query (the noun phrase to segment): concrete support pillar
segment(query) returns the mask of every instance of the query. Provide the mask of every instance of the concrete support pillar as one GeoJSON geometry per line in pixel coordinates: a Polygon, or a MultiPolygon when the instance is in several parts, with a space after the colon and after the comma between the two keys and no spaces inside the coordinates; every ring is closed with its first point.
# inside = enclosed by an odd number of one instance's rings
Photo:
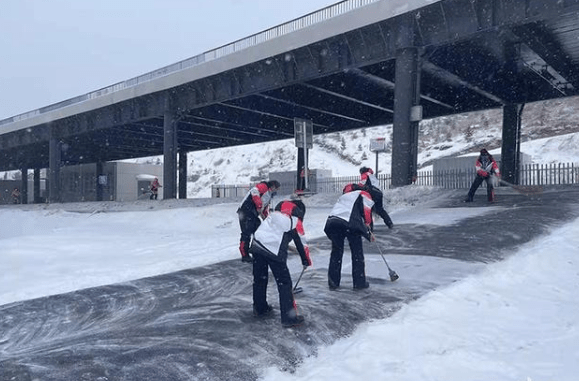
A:
{"type": "Polygon", "coordinates": [[[176,190],[177,168],[177,125],[174,111],[167,109],[164,115],[164,147],[163,152],[164,156],[163,181],[163,199],[175,199],[177,194],[176,190]]]}
{"type": "Polygon", "coordinates": [[[33,175],[33,203],[39,203],[41,202],[40,197],[41,186],[40,181],[40,169],[38,168],[34,168],[33,175]]]}
{"type": "Polygon", "coordinates": [[[28,204],[28,168],[24,166],[21,170],[21,203],[24,204],[28,204]]]}
{"type": "Polygon", "coordinates": [[[60,196],[60,178],[61,156],[61,144],[59,139],[55,135],[51,127],[51,135],[49,143],[49,174],[48,178],[49,182],[48,203],[56,203],[61,201],[60,196]]]}
{"type": "Polygon", "coordinates": [[[178,192],[179,190],[179,199],[187,199],[187,168],[188,164],[187,159],[187,152],[180,150],[179,153],[179,163],[178,167],[179,183],[178,192]]]}
{"type": "Polygon", "coordinates": [[[503,116],[502,139],[501,158],[500,169],[502,177],[504,180],[514,184],[519,184],[520,179],[519,175],[520,165],[521,121],[524,104],[508,104],[503,107],[503,116]]]}
{"type": "Polygon", "coordinates": [[[105,185],[106,184],[103,184],[105,178],[101,176],[104,176],[103,169],[103,162],[98,161],[96,164],[96,185],[95,183],[96,191],[96,201],[103,201],[103,193],[104,195],[103,189],[105,185]]]}
{"type": "Polygon", "coordinates": [[[417,175],[418,133],[419,117],[413,114],[414,107],[419,105],[420,85],[419,76],[420,78],[418,51],[414,46],[398,50],[396,61],[394,111],[393,122],[392,163],[391,171],[392,175],[392,186],[397,187],[411,184],[417,175]]]}

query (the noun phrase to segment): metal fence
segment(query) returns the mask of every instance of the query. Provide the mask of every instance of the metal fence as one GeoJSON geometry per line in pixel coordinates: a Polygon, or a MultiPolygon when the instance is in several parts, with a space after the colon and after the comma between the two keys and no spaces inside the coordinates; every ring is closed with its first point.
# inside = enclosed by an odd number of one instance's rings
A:
{"type": "MultiPolygon", "coordinates": [[[[579,166],[575,163],[554,163],[552,164],[531,164],[522,166],[519,172],[519,185],[543,186],[546,185],[558,185],[579,184],[579,166]]],[[[470,187],[477,173],[474,168],[470,170],[457,170],[441,171],[434,173],[430,171],[419,173],[418,180],[419,185],[430,185],[450,189],[460,189],[470,187]]]]}
{"type": "MultiPolygon", "coordinates": [[[[533,164],[522,166],[519,174],[520,180],[518,185],[531,185],[535,186],[579,184],[579,165],[574,163],[557,163],[555,164],[533,164]]],[[[454,170],[431,172],[433,171],[423,171],[418,173],[414,184],[425,186],[434,186],[449,189],[465,189],[470,187],[476,175],[475,169],[467,170],[454,170]]],[[[348,176],[317,179],[315,190],[311,188],[311,193],[341,193],[344,186],[350,183],[357,183],[361,180],[359,176],[348,176]]],[[[212,197],[224,197],[228,198],[243,197],[255,183],[240,185],[212,185],[212,197]]],[[[391,185],[391,174],[381,174],[377,176],[381,189],[389,189],[391,185]]],[[[291,194],[296,187],[296,182],[281,183],[280,194],[291,194]]]]}
{"type": "Polygon", "coordinates": [[[521,170],[521,178],[520,185],[556,185],[575,184],[579,183],[579,166],[575,163],[559,163],[555,164],[534,164],[526,166],[522,172],[521,170]]]}

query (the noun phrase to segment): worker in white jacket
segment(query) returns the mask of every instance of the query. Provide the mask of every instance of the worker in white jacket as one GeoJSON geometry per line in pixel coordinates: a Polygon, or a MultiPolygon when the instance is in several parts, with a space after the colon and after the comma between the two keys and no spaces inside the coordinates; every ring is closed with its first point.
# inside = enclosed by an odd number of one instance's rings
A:
{"type": "Polygon", "coordinates": [[[324,231],[332,243],[332,247],[328,271],[328,283],[330,290],[335,290],[340,286],[341,278],[342,259],[344,251],[344,242],[347,237],[350,246],[352,262],[353,289],[367,289],[370,284],[366,281],[362,236],[373,242],[374,238],[372,231],[372,207],[374,203],[369,193],[358,184],[349,184],[344,187],[343,193],[334,206],[327,219],[324,231]]]}
{"type": "Polygon", "coordinates": [[[254,315],[258,317],[270,314],[273,309],[267,302],[268,266],[271,270],[277,283],[279,295],[281,322],[284,327],[292,327],[304,323],[304,317],[299,315],[292,290],[292,280],[287,264],[288,249],[289,243],[293,241],[305,267],[311,266],[312,264],[308,247],[304,237],[303,220],[306,208],[301,200],[281,201],[259,227],[255,233],[249,252],[253,255],[253,303],[254,315]]]}

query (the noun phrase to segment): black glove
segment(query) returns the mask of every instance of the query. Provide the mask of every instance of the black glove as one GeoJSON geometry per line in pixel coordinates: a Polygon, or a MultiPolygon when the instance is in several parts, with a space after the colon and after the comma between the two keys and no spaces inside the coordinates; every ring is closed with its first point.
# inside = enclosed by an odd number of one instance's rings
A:
{"type": "Polygon", "coordinates": [[[249,255],[245,255],[247,256],[242,256],[241,260],[243,261],[241,262],[248,263],[253,263],[253,258],[249,255]]]}

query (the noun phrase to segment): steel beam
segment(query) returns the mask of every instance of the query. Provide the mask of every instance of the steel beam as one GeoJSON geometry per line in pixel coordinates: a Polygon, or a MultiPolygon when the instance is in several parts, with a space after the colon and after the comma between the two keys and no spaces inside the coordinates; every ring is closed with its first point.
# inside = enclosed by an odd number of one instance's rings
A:
{"type": "Polygon", "coordinates": [[[50,203],[56,203],[60,202],[60,178],[61,156],[61,143],[54,130],[54,126],[51,129],[51,135],[49,143],[49,174],[48,178],[49,182],[49,193],[48,198],[50,203]]]}
{"type": "Polygon", "coordinates": [[[500,170],[503,179],[514,184],[519,184],[520,178],[519,176],[520,166],[521,122],[524,104],[508,104],[503,107],[502,147],[501,148],[501,166],[500,170]]]}
{"type": "Polygon", "coordinates": [[[188,164],[187,159],[187,152],[180,149],[178,156],[179,160],[178,164],[178,168],[179,184],[178,188],[179,194],[179,199],[187,199],[187,168],[188,164]]]}
{"type": "Polygon", "coordinates": [[[408,185],[412,183],[417,173],[418,121],[411,121],[411,113],[412,107],[419,104],[419,85],[418,52],[416,48],[412,47],[408,47],[399,51],[399,54],[396,61],[396,84],[395,91],[394,112],[391,173],[392,175],[392,186],[396,187],[408,185]]]}
{"type": "Polygon", "coordinates": [[[177,150],[178,146],[177,141],[177,123],[174,110],[166,109],[164,116],[164,139],[163,154],[164,158],[163,169],[164,182],[163,187],[163,199],[175,199],[177,194],[176,189],[177,167],[177,150]]]}

